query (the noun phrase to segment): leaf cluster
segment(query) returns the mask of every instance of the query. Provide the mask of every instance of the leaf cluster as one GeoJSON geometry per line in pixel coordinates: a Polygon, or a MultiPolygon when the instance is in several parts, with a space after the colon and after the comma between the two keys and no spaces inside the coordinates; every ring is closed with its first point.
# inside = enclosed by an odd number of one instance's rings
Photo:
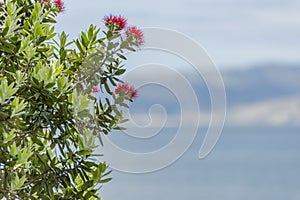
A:
{"type": "Polygon", "coordinates": [[[56,34],[54,27],[55,21],[58,11],[51,3],[43,5],[40,1],[26,0],[5,0],[0,9],[0,150],[0,199],[101,199],[98,190],[103,184],[109,181],[106,163],[97,161],[92,152],[97,147],[95,139],[101,139],[101,134],[107,134],[114,129],[122,129],[119,125],[124,121],[121,108],[128,107],[125,98],[117,97],[111,89],[121,81],[119,76],[126,72],[121,61],[126,59],[124,52],[129,50],[134,52],[134,49],[123,35],[110,29],[102,30],[93,25],[79,35],[78,40],[68,41],[67,33],[56,34]],[[101,90],[101,97],[96,99],[92,89],[97,84],[101,90]]]}

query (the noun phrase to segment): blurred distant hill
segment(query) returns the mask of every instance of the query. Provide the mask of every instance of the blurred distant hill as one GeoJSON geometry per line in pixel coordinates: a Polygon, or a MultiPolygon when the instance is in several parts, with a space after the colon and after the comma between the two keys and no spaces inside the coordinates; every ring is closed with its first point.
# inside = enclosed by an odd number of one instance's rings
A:
{"type": "MultiPolygon", "coordinates": [[[[227,117],[226,124],[234,126],[300,126],[300,66],[292,65],[275,65],[256,66],[245,68],[233,68],[221,71],[221,73],[225,86],[227,98],[227,117]]],[[[165,88],[154,86],[139,89],[139,97],[132,107],[133,113],[138,113],[140,119],[145,113],[145,118],[149,119],[148,112],[150,107],[155,104],[159,104],[163,106],[168,116],[180,114],[180,104],[176,98],[176,94],[169,91],[165,88]]],[[[192,75],[186,78],[190,80],[198,99],[201,111],[201,116],[203,124],[207,124],[210,117],[210,112],[211,106],[209,93],[203,79],[196,80],[192,75]]],[[[171,82],[180,90],[180,82],[175,79],[171,82]]],[[[159,74],[162,78],[171,79],[167,74],[163,75],[159,74]]],[[[196,113],[191,113],[192,118],[196,113]]],[[[142,78],[140,75],[138,78],[142,78]]]]}
{"type": "Polygon", "coordinates": [[[261,66],[241,70],[233,69],[221,72],[225,83],[228,102],[228,123],[232,125],[247,125],[252,126],[256,125],[281,126],[300,126],[300,67],[296,66],[261,66]]]}
{"type": "Polygon", "coordinates": [[[274,99],[280,99],[286,97],[296,96],[300,95],[300,65],[298,66],[268,66],[250,67],[246,69],[233,69],[227,70],[222,72],[222,76],[225,84],[228,102],[228,106],[234,106],[239,104],[243,104],[259,102],[274,99]]]}

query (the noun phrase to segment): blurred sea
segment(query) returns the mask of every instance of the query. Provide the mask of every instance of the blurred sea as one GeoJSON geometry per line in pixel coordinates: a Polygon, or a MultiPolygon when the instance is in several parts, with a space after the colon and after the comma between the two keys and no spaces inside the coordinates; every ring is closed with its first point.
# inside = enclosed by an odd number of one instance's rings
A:
{"type": "MultiPolygon", "coordinates": [[[[189,150],[183,156],[170,166],[155,172],[144,174],[129,174],[117,171],[113,171],[111,175],[113,179],[110,183],[104,184],[100,191],[104,200],[155,200],[153,199],[174,200],[184,199],[191,200],[300,200],[300,128],[244,128],[233,128],[225,127],[223,131],[220,139],[214,149],[209,156],[202,160],[198,160],[198,152],[204,136],[204,130],[200,130],[189,150]]],[[[123,134],[112,134],[111,140],[119,146],[130,147],[128,150],[137,151],[147,151],[158,147],[173,137],[173,130],[169,129],[162,132],[158,135],[148,140],[132,141],[133,138],[127,137],[123,134]],[[152,145],[147,146],[150,142],[152,145]],[[158,141],[154,141],[156,137],[158,141]]]]}

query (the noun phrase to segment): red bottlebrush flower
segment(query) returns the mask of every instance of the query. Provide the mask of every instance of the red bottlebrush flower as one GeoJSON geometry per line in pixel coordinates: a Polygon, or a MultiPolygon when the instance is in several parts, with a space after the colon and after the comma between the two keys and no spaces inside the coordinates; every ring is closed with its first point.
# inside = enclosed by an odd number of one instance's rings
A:
{"type": "Polygon", "coordinates": [[[117,29],[117,30],[121,30],[125,28],[127,21],[126,19],[121,16],[117,16],[109,15],[110,16],[106,16],[104,19],[105,23],[106,26],[115,25],[117,29]]]}
{"type": "Polygon", "coordinates": [[[53,2],[57,7],[59,11],[59,12],[63,12],[65,8],[64,6],[64,2],[61,0],[54,0],[54,2],[53,2]]]}
{"type": "Polygon", "coordinates": [[[132,86],[128,86],[130,85],[126,83],[122,83],[118,85],[115,90],[115,93],[118,94],[123,91],[126,94],[124,95],[128,95],[128,97],[132,100],[136,99],[137,97],[137,90],[132,86]]]}
{"type": "Polygon", "coordinates": [[[97,86],[94,86],[93,89],[93,93],[97,93],[101,91],[100,90],[97,86]]]}
{"type": "Polygon", "coordinates": [[[131,99],[136,99],[137,97],[137,91],[132,85],[129,89],[129,92],[131,96],[131,99]]]}
{"type": "Polygon", "coordinates": [[[126,33],[127,37],[131,38],[131,42],[135,45],[138,46],[144,43],[143,32],[139,29],[136,27],[129,27],[126,31],[126,33]]]}
{"type": "Polygon", "coordinates": [[[118,85],[115,90],[115,93],[118,94],[122,91],[125,91],[126,94],[129,90],[129,86],[130,87],[127,83],[122,83],[118,85]]]}
{"type": "Polygon", "coordinates": [[[44,5],[50,3],[50,0],[44,0],[40,3],[44,5]]]}

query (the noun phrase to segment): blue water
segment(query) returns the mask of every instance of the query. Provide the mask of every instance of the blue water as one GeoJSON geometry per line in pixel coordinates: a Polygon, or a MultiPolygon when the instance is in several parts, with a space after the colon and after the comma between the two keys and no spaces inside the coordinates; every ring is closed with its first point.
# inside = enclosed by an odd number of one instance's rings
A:
{"type": "MultiPolygon", "coordinates": [[[[182,157],[169,167],[163,169],[152,173],[144,174],[130,174],[114,171],[111,175],[114,180],[104,185],[100,191],[104,200],[116,200],[120,199],[125,200],[177,200],[181,199],[192,200],[300,200],[300,129],[294,128],[225,128],[218,143],[209,156],[202,160],[198,160],[198,151],[203,138],[203,134],[199,133],[191,147],[182,157]]],[[[132,146],[131,143],[119,136],[122,140],[116,141],[121,144],[132,146]]],[[[135,145],[136,149],[141,148],[146,145],[135,145]]],[[[147,144],[147,139],[142,142],[147,144]]]]}

